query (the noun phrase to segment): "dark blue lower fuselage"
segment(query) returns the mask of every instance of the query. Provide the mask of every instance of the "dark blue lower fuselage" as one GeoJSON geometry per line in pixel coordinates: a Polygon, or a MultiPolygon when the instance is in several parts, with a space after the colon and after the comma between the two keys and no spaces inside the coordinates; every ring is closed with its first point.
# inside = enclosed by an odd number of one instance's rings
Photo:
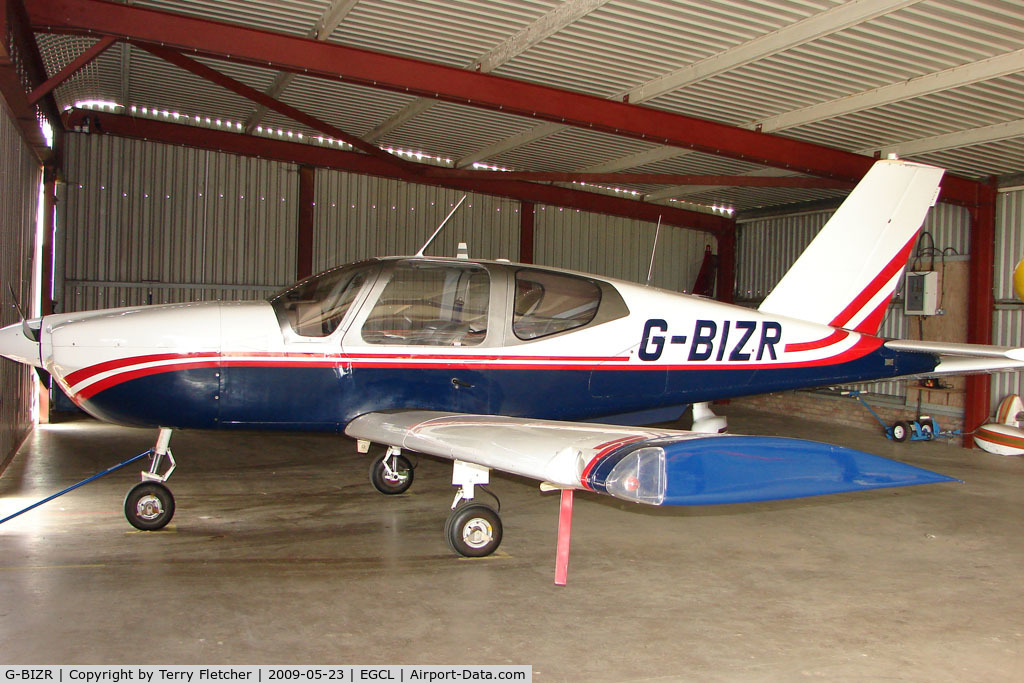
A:
{"type": "Polygon", "coordinates": [[[583,420],[704,401],[785,390],[866,381],[930,372],[938,362],[934,355],[894,351],[883,347],[858,359],[832,365],[792,367],[707,368],[622,370],[578,369],[477,369],[457,366],[421,368],[339,367],[273,367],[231,366],[177,370],[135,378],[108,388],[88,399],[83,406],[97,417],[121,424],[203,429],[238,428],[314,431],[339,431],[356,416],[375,411],[413,409],[529,417],[560,420],[583,420]]]}

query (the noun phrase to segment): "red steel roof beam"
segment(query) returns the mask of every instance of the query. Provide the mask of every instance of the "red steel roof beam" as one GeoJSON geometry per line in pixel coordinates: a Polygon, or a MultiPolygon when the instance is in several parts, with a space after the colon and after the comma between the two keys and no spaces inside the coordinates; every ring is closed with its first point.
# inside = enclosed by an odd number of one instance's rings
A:
{"type": "MultiPolygon", "coordinates": [[[[96,0],[31,0],[28,10],[36,31],[91,33],[138,39],[169,45],[201,55],[313,76],[350,81],[360,84],[506,112],[716,154],[824,177],[856,182],[869,170],[874,158],[815,144],[604,98],[423,61],[154,10],[96,0]]],[[[947,174],[943,182],[943,200],[969,205],[976,201],[976,182],[947,174]]]]}
{"type": "Polygon", "coordinates": [[[144,42],[132,41],[136,45],[162,59],[250,100],[286,116],[317,131],[342,141],[365,153],[395,165],[410,166],[408,162],[397,157],[340,129],[225,75],[174,50],[144,42]]]}
{"type": "MultiPolygon", "coordinates": [[[[48,146],[40,126],[36,102],[29,100],[28,91],[45,79],[46,73],[34,39],[25,9],[19,0],[0,0],[0,93],[9,108],[19,130],[42,164],[54,159],[54,153],[48,146]]],[[[61,131],[61,123],[55,102],[51,96],[38,103],[38,109],[50,123],[59,149],[59,138],[61,131]]]]}
{"type": "Polygon", "coordinates": [[[721,186],[812,188],[819,189],[852,189],[856,183],[848,181],[811,177],[773,177],[763,176],[674,174],[617,172],[613,173],[533,172],[456,169],[429,167],[423,173],[441,177],[466,178],[486,180],[515,180],[545,182],[577,182],[599,184],[655,184],[721,186]]]}

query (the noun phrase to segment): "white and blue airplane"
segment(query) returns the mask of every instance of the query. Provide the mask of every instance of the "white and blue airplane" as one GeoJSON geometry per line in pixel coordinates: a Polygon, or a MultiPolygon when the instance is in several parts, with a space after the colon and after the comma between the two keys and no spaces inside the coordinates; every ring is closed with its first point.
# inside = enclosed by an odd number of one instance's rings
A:
{"type": "Polygon", "coordinates": [[[525,264],[416,256],[369,259],[316,274],[264,301],[192,303],[49,315],[0,329],[0,355],[46,370],[84,411],[105,421],[160,429],[150,465],[125,500],[126,517],[139,529],[160,529],[174,514],[174,499],[165,483],[176,465],[168,445],[173,429],[263,429],[342,432],[358,440],[359,452],[374,451],[370,480],[381,493],[402,493],[412,484],[413,469],[403,450],[454,460],[453,483],[458,489],[444,533],[453,550],[465,556],[489,555],[501,543],[502,525],[495,509],[475,501],[474,487],[488,483],[491,469],[527,476],[562,494],[556,583],[565,583],[573,492],[580,489],[652,505],[695,505],[747,502],[943,481],[951,478],[854,450],[792,439],[720,434],[725,422],[706,407],[713,400],[774,391],[922,375],[1024,368],[1024,349],[887,339],[876,336],[927,211],[937,198],[943,169],[891,159],[877,162],[757,310],[603,277],[525,264]],[[688,405],[694,405],[694,431],[629,426],[677,418],[688,405]]]}

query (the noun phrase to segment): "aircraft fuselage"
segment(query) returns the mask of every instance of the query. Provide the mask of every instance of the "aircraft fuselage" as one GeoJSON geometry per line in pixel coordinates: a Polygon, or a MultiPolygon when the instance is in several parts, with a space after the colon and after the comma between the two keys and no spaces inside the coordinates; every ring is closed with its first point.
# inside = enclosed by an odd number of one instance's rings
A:
{"type": "MultiPolygon", "coordinates": [[[[635,284],[558,270],[510,263],[448,259],[391,258],[351,264],[308,279],[265,302],[179,304],[48,316],[40,322],[39,360],[77,404],[98,418],[122,424],[184,428],[237,428],[336,431],[367,412],[416,409],[581,421],[750,394],[896,377],[934,370],[935,355],[887,350],[880,338],[635,284]]],[[[18,331],[14,325],[0,332],[0,346],[8,347],[18,331]]]]}

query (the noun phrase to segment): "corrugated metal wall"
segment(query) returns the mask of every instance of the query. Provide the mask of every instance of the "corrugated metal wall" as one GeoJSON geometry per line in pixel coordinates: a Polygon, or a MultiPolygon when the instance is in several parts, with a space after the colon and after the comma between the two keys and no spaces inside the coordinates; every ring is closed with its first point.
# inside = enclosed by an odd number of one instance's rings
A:
{"type": "MultiPolygon", "coordinates": [[[[1018,346],[1024,344],[1024,305],[1017,298],[1013,288],[1012,277],[1016,263],[1024,257],[1024,188],[997,193],[994,296],[997,302],[994,316],[993,343],[999,345],[1009,345],[1018,346]]],[[[1024,374],[1004,373],[993,375],[991,386],[992,405],[996,406],[1003,397],[1012,393],[1024,396],[1024,374]]]]}
{"type": "MultiPolygon", "coordinates": [[[[375,256],[407,255],[416,253],[464,194],[457,191],[381,178],[319,169],[316,175],[316,202],[314,236],[314,270],[321,270],[342,263],[375,256]]],[[[471,194],[426,251],[427,255],[454,256],[459,242],[466,242],[472,258],[519,260],[519,202],[485,195],[471,194]]]]}
{"type": "MultiPolygon", "coordinates": [[[[209,299],[261,298],[295,280],[298,178],[297,166],[108,136],[69,134],[65,165],[67,182],[60,212],[65,237],[58,253],[58,310],[69,311],[118,306],[209,299]]],[[[314,271],[371,256],[414,254],[463,195],[459,191],[321,169],[315,174],[314,271]]],[[[646,282],[655,224],[548,206],[535,206],[535,262],[646,282]]],[[[471,257],[519,259],[520,202],[472,193],[428,249],[427,255],[454,256],[459,241],[468,242],[471,257]]],[[[664,226],[660,234],[653,279],[654,285],[679,291],[691,288],[701,263],[705,245],[715,241],[704,233],[664,226]]]]}
{"type": "Polygon", "coordinates": [[[68,134],[65,164],[66,186],[60,212],[64,238],[58,257],[63,288],[57,287],[58,311],[71,311],[120,306],[222,298],[227,299],[261,298],[294,279],[296,257],[294,236],[298,210],[298,173],[294,165],[108,136],[68,134]]]}
{"type": "MultiPolygon", "coordinates": [[[[646,283],[657,224],[638,220],[603,216],[561,207],[537,206],[535,222],[535,263],[566,268],[642,283],[646,283]]],[[[663,225],[658,238],[652,282],[654,286],[676,291],[690,291],[704,257],[705,244],[716,250],[716,241],[710,234],[663,225]]]]}
{"type": "MultiPolygon", "coordinates": [[[[333,171],[318,170],[316,178],[316,218],[314,240],[314,270],[375,255],[415,254],[463,194],[458,191],[333,171]]],[[[646,283],[656,224],[537,204],[535,209],[534,262],[646,283]]],[[[472,258],[503,259],[519,260],[520,202],[508,199],[471,193],[427,251],[428,255],[453,256],[459,242],[467,242],[472,258]]],[[[654,285],[677,290],[690,289],[699,268],[705,244],[714,244],[714,239],[703,233],[665,226],[660,233],[653,279],[654,285]]]]}
{"type": "MultiPolygon", "coordinates": [[[[737,257],[736,294],[737,300],[753,306],[759,305],[831,216],[833,211],[819,212],[808,213],[739,222],[737,229],[737,257]]],[[[969,245],[969,216],[966,209],[941,203],[928,212],[914,254],[931,248],[949,255],[967,255],[969,245]]],[[[902,313],[902,302],[891,305],[880,331],[881,336],[903,338],[908,335],[909,318],[902,313]]],[[[862,390],[901,398],[905,397],[905,382],[876,382],[859,386],[862,390]]],[[[912,257],[909,263],[910,267],[928,267],[931,257],[912,257]]],[[[936,263],[942,257],[936,256],[936,263]]]]}
{"type": "MultiPolygon", "coordinates": [[[[0,324],[7,325],[18,321],[17,311],[10,304],[6,284],[10,285],[17,293],[21,302],[27,306],[30,300],[31,267],[39,191],[40,169],[37,159],[21,138],[17,129],[4,108],[0,108],[0,227],[3,248],[0,254],[0,277],[4,286],[3,298],[4,304],[0,309],[0,324]]],[[[0,465],[19,443],[32,424],[32,384],[28,367],[0,358],[0,465]]]]}
{"type": "Polygon", "coordinates": [[[778,282],[824,225],[833,212],[813,212],[737,223],[736,266],[736,285],[735,295],[738,302],[758,305],[778,282]]]}

